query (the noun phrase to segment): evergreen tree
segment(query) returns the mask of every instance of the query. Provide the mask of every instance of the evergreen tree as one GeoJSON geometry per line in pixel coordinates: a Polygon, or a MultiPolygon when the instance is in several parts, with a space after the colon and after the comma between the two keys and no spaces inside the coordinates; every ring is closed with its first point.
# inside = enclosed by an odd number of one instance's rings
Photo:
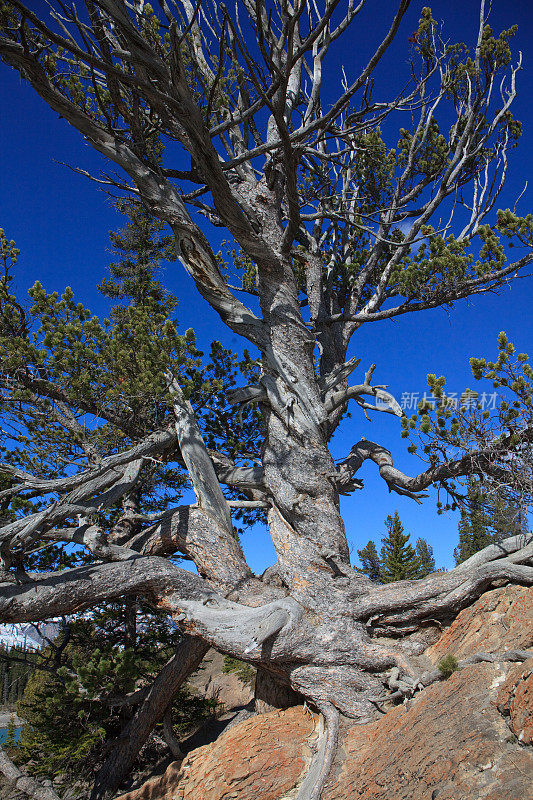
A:
{"type": "Polygon", "coordinates": [[[361,565],[361,571],[373,581],[379,583],[391,582],[409,577],[422,578],[436,570],[435,561],[432,548],[424,538],[418,538],[414,551],[410,544],[405,546],[409,539],[409,535],[405,536],[397,511],[393,517],[387,517],[386,522],[389,532],[389,536],[382,540],[381,557],[378,553],[375,543],[371,539],[363,549],[357,551],[361,565]]]}
{"type": "Polygon", "coordinates": [[[435,557],[434,559],[433,549],[424,538],[418,538],[416,543],[415,550],[420,562],[420,577],[424,577],[436,570],[435,557]]]}
{"type": "Polygon", "coordinates": [[[459,544],[453,552],[457,565],[494,541],[494,535],[490,528],[491,520],[488,512],[482,485],[474,478],[469,478],[467,492],[468,498],[468,507],[461,511],[461,519],[459,525],[459,544]]]}
{"type": "Polygon", "coordinates": [[[510,501],[506,501],[502,498],[497,498],[493,508],[492,519],[492,526],[494,533],[495,541],[500,541],[509,537],[521,534],[527,534],[528,530],[527,523],[527,515],[525,511],[518,503],[510,501]]]}
{"type": "Polygon", "coordinates": [[[18,741],[17,730],[14,717],[12,714],[7,725],[6,733],[6,737],[4,743],[4,747],[8,750],[17,746],[18,741]]]}
{"type": "MultiPolygon", "coordinates": [[[[508,44],[516,27],[495,34],[487,23],[488,5],[482,1],[475,49],[440,36],[430,8],[424,7],[413,35],[404,91],[372,101],[371,90],[382,66],[390,76],[394,43],[410,0],[396,3],[368,61],[348,67],[338,93],[325,83],[342,54],[341,38],[353,22],[364,40],[356,3],[238,3],[218,14],[216,2],[197,15],[192,3],[86,2],[79,15],[60,0],[42,20],[20,2],[0,4],[0,55],[120,173],[104,176],[103,185],[124,187],[123,171],[138,200],[171,227],[179,257],[204,300],[235,336],[242,336],[261,357],[261,371],[231,395],[230,404],[263,408],[265,422],[260,444],[252,432],[241,442],[238,417],[225,412],[220,398],[232,382],[233,356],[220,345],[213,350],[211,369],[203,368],[191,334],[180,337],[164,303],[150,288],[150,252],[130,265],[127,246],[110,291],[128,302],[101,324],[67,291],[60,297],[33,286],[32,331],[13,297],[0,301],[0,357],[8,420],[21,425],[4,447],[2,471],[17,477],[7,496],[22,494],[37,506],[2,528],[0,549],[12,602],[2,606],[3,619],[16,621],[61,612],[71,614],[104,598],[131,595],[166,609],[192,638],[184,649],[183,680],[208,645],[255,663],[260,674],[303,693],[309,701],[344,714],[379,691],[384,652],[364,623],[375,618],[374,636],[445,619],[485,590],[484,568],[462,571],[462,580],[434,578],[430,603],[423,587],[387,591],[389,614],[380,631],[383,588],[352,576],[339,496],[363,485],[356,474],[368,458],[377,465],[389,491],[416,498],[432,483],[455,492],[453,481],[489,464],[492,469],[531,440],[515,424],[522,408],[530,435],[533,369],[513,381],[520,399],[497,423],[506,433],[497,439],[489,428],[467,449],[452,411],[439,402],[435,427],[450,434],[442,448],[428,413],[422,412],[420,434],[430,433],[423,473],[411,477],[401,472],[382,443],[359,440],[335,469],[329,444],[352,401],[363,411],[397,413],[407,435],[417,426],[368,366],[363,383],[347,382],[359,361],[346,358],[352,336],[367,322],[372,327],[406,313],[452,306],[461,298],[502,287],[533,260],[533,218],[502,209],[489,220],[506,177],[507,155],[522,133],[511,109],[517,70],[508,44]],[[236,544],[228,496],[240,490],[247,508],[267,507],[283,598],[253,573],[236,544]],[[56,541],[69,548],[82,541],[90,567],[18,580],[36,552],[56,541]],[[187,473],[198,503],[170,510],[164,524],[134,527],[153,502],[159,515],[174,463],[177,496],[187,473]],[[220,269],[208,223],[225,229],[242,255],[231,276],[220,269]],[[453,195],[470,213],[443,232],[441,221],[453,195]],[[171,561],[177,551],[194,562],[195,571],[181,570],[171,561]],[[518,261],[508,261],[507,244],[521,246],[518,261]],[[111,459],[112,468],[85,468],[102,457],[111,459]],[[156,136],[172,144],[165,162],[156,136]],[[134,512],[122,521],[118,497],[134,512]],[[354,683],[354,668],[370,673],[354,683]],[[130,531],[115,536],[117,520],[130,531]],[[260,66],[249,56],[261,50],[260,66]],[[92,524],[75,525],[78,514],[92,524]]],[[[421,565],[395,514],[383,550],[385,581],[417,576],[421,565]]],[[[320,775],[313,794],[319,797],[335,756],[333,713],[324,715],[329,746],[314,759],[308,775],[320,775]]],[[[131,754],[121,750],[122,765],[95,787],[94,800],[112,792],[132,765],[131,754]]],[[[385,661],[409,672],[405,650],[389,642],[385,661]]],[[[514,579],[509,565],[523,557],[514,553],[492,572],[495,578],[514,579]]],[[[107,651],[89,670],[104,692],[107,651]]],[[[249,357],[240,372],[254,372],[249,357]]],[[[436,393],[445,379],[431,378],[436,393]]]]}
{"type": "MultiPolygon", "coordinates": [[[[34,759],[39,754],[37,774],[48,777],[63,774],[89,779],[109,748],[109,743],[119,736],[127,719],[135,712],[135,706],[122,704],[121,699],[127,694],[149,685],[164,663],[170,658],[181,639],[181,634],[171,627],[165,617],[143,607],[136,610],[136,626],[127,625],[131,610],[123,600],[97,609],[87,618],[78,619],[61,632],[58,643],[61,659],[55,670],[35,670],[18,705],[19,714],[26,721],[16,756],[19,763],[34,759]]],[[[204,699],[183,688],[174,699],[172,717],[177,738],[216,714],[216,702],[204,699]]],[[[49,649],[42,656],[52,655],[49,649]]]]}
{"type": "MultiPolygon", "coordinates": [[[[177,305],[177,299],[163,287],[158,275],[161,270],[161,261],[175,261],[174,237],[160,235],[166,226],[150,214],[139,202],[132,198],[119,199],[115,204],[116,210],[128,217],[128,222],[122,230],[109,232],[114,254],[119,261],[111,263],[109,269],[111,277],[102,281],[98,288],[101,293],[115,300],[128,300],[138,305],[147,305],[152,299],[171,310],[177,305]]],[[[119,305],[114,310],[117,315],[119,305]]]]}
{"type": "Polygon", "coordinates": [[[394,515],[389,515],[386,519],[388,534],[382,541],[381,558],[382,579],[384,583],[388,583],[406,579],[413,579],[423,577],[422,563],[414,548],[408,543],[410,535],[405,533],[398,512],[394,511],[394,515]]]}
{"type": "Polygon", "coordinates": [[[383,582],[382,577],[382,568],[380,559],[374,542],[371,539],[363,549],[357,551],[361,565],[362,565],[361,571],[369,577],[373,581],[379,583],[383,582]]]}
{"type": "MultiPolygon", "coordinates": [[[[60,477],[63,463],[83,465],[129,444],[156,422],[164,427],[169,411],[163,375],[168,366],[180,379],[183,391],[195,407],[206,442],[235,459],[240,452],[257,453],[257,432],[262,423],[256,408],[246,408],[239,419],[228,423],[226,392],[237,384],[239,373],[249,378],[257,367],[247,353],[242,360],[218,343],[213,343],[207,364],[197,349],[192,329],[180,337],[173,315],[179,300],[163,287],[157,276],[165,260],[173,257],[173,238],[161,236],[162,225],[133,199],[116,203],[127,222],[119,232],[110,234],[115,259],[110,268],[111,277],[100,284],[100,291],[115,302],[103,324],[75,302],[68,289],[60,299],[37,285],[32,291],[34,308],[50,357],[41,374],[59,377],[67,395],[84,395],[102,415],[81,426],[63,402],[59,422],[51,405],[48,415],[37,416],[30,404],[5,402],[20,432],[14,446],[4,448],[4,459],[26,467],[30,459],[28,448],[31,433],[38,445],[47,478],[60,477]],[[231,426],[232,438],[222,436],[231,426]]],[[[39,774],[50,777],[63,772],[91,775],[135,712],[137,706],[120,702],[127,694],[150,684],[182,639],[165,618],[133,597],[102,604],[69,624],[68,646],[54,643],[37,657],[43,672],[5,659],[3,687],[7,702],[20,703],[20,713],[27,721],[16,761],[25,762],[40,751],[39,774]]],[[[177,504],[186,485],[182,469],[163,458],[146,460],[134,486],[117,502],[89,517],[113,543],[131,537],[150,514],[156,520],[168,506],[177,504]]],[[[215,712],[216,703],[207,702],[184,689],[176,696],[172,710],[173,726],[178,737],[215,712]]],[[[95,560],[80,548],[48,546],[26,559],[25,566],[35,571],[57,569],[95,560]]],[[[17,338],[4,331],[13,356],[29,342],[20,322],[21,312],[9,292],[11,274],[6,270],[4,311],[4,324],[23,333],[17,338]]],[[[3,510],[13,520],[28,507],[28,501],[17,496],[3,510]]],[[[262,512],[244,510],[238,517],[247,525],[262,512]]],[[[11,476],[1,473],[0,488],[10,487],[11,476]]],[[[239,497],[239,493],[228,488],[228,497],[239,497]]]]}
{"type": "Polygon", "coordinates": [[[36,659],[36,654],[20,644],[10,648],[0,645],[0,703],[6,706],[13,706],[22,696],[29,678],[33,672],[36,659]]]}
{"type": "Polygon", "coordinates": [[[527,532],[526,515],[517,503],[500,496],[493,501],[479,480],[470,478],[467,485],[467,506],[461,510],[461,517],[459,525],[459,543],[453,552],[457,564],[461,563],[488,545],[497,543],[508,537],[527,532]]]}

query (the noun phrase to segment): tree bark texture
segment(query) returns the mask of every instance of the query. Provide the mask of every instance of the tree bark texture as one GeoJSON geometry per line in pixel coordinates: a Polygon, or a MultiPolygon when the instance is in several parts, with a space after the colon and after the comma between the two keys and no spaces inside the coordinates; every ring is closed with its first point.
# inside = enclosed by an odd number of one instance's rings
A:
{"type": "MultiPolygon", "coordinates": [[[[275,3],[274,22],[262,4],[239,0],[237,13],[216,2],[161,4],[156,13],[148,4],[85,0],[84,21],[63,7],[47,22],[16,0],[0,31],[1,60],[18,71],[44,101],[125,177],[103,176],[102,183],[128,192],[173,233],[176,255],[203,297],[231,331],[255,347],[262,367],[257,381],[228,395],[229,406],[258,402],[265,427],[257,455],[235,456],[230,444],[211,449],[177,375],[168,368],[162,389],[169,412],[162,425],[121,452],[104,453],[74,475],[55,480],[6,463],[1,469],[14,483],[1,496],[45,497],[44,508],[6,522],[0,530],[2,565],[0,621],[23,622],[82,611],[108,598],[137,597],[172,616],[186,636],[183,655],[168,663],[99,774],[93,798],[100,798],[125,775],[155,722],[163,718],[177,689],[210,646],[258,667],[258,704],[277,705],[300,695],[320,709],[325,725],[305,792],[318,800],[334,752],[340,714],[363,722],[371,719],[390,692],[409,694],[425,685],[411,659],[423,646],[415,636],[426,623],[445,623],[488,589],[505,581],[533,585],[533,542],[530,535],[515,536],[482,551],[449,572],[380,586],[352,568],[339,498],[364,486],[357,473],[368,460],[376,466],[387,490],[421,501],[424,490],[435,484],[454,494],[454,481],[475,473],[533,496],[530,466],[517,475],[533,440],[533,418],[526,402],[519,422],[499,435],[484,435],[460,452],[452,437],[421,474],[410,477],[398,469],[386,447],[362,437],[339,464],[334,462],[329,443],[351,403],[362,413],[404,415],[395,397],[373,379],[375,364],[356,385],[347,381],[362,359],[348,356],[351,340],[362,325],[451,304],[470,295],[498,289],[533,261],[533,244],[522,236],[528,221],[509,224],[509,237],[517,230],[528,253],[508,264],[482,225],[506,180],[507,152],[516,137],[510,110],[520,63],[487,52],[485,1],[481,0],[478,33],[466,90],[449,50],[442,48],[426,9],[414,37],[412,87],[387,104],[373,100],[373,74],[397,33],[410,1],[399,0],[381,41],[357,76],[344,77],[337,99],[323,98],[323,62],[332,44],[347,31],[367,2],[275,3]],[[186,468],[196,503],[174,507],[126,535],[121,525],[108,537],[97,525],[75,521],[115,507],[138,484],[144,462],[159,458],[186,468]],[[261,579],[252,573],[233,528],[233,508],[265,508],[277,560],[261,579]],[[51,541],[81,545],[94,557],[91,565],[61,572],[29,574],[20,566],[33,547],[51,541]],[[249,266],[248,282],[231,286],[198,217],[225,229],[249,266]],[[469,219],[452,245],[440,235],[445,202],[459,196],[469,219]],[[381,140],[380,123],[396,110],[413,124],[398,153],[381,140]],[[49,50],[61,61],[61,71],[91,76],[90,105],[80,100],[49,64],[49,50]],[[168,155],[152,156],[154,133],[180,146],[190,159],[190,170],[177,170],[168,155]],[[422,268],[413,254],[425,237],[436,247],[453,249],[422,268]],[[253,58],[241,30],[241,16],[257,35],[253,58]],[[484,235],[485,259],[460,254],[484,235]],[[436,118],[447,101],[446,137],[435,132],[436,118]],[[193,561],[197,574],[177,566],[168,557],[179,554],[193,561]],[[252,295],[255,312],[241,298],[252,295]]],[[[131,437],[131,420],[114,407],[103,409],[89,397],[73,398],[30,364],[6,374],[17,403],[21,392],[99,416],[131,437]]]]}
{"type": "Polygon", "coordinates": [[[175,654],[163,668],[154,681],[147,695],[130,721],[122,731],[119,739],[113,743],[111,752],[97,774],[94,787],[91,796],[91,800],[99,800],[107,794],[115,792],[130,774],[141,749],[148,739],[156,724],[164,719],[170,709],[178,691],[188,678],[199,666],[208,649],[201,640],[186,636],[175,654]]]}

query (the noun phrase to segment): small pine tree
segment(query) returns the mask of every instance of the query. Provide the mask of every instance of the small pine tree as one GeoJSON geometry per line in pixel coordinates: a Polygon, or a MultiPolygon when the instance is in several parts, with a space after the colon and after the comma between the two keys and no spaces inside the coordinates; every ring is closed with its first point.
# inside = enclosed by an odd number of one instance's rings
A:
{"type": "Polygon", "coordinates": [[[362,566],[361,571],[369,577],[373,581],[379,583],[383,583],[381,562],[374,542],[371,539],[362,550],[358,550],[357,553],[362,566]]]}
{"type": "MultiPolygon", "coordinates": [[[[177,307],[177,299],[164,288],[157,275],[161,270],[161,261],[172,261],[176,259],[173,236],[160,236],[166,226],[148,212],[139,202],[129,197],[117,201],[115,208],[129,220],[120,231],[110,231],[109,235],[113,248],[113,253],[119,260],[110,264],[111,278],[104,279],[98,287],[102,294],[114,300],[125,301],[138,306],[156,305],[170,314],[177,307]]],[[[114,318],[120,317],[123,307],[116,305],[113,310],[114,318]]]]}
{"type": "Polygon", "coordinates": [[[454,557],[457,564],[469,558],[475,553],[492,543],[493,535],[490,529],[490,518],[486,510],[485,499],[483,489],[478,481],[471,479],[468,484],[468,509],[461,512],[461,520],[459,526],[459,545],[454,551],[454,557]]]}
{"type": "Polygon", "coordinates": [[[17,746],[18,741],[17,730],[14,717],[12,714],[7,725],[6,734],[6,738],[4,742],[4,747],[8,750],[17,746]]]}
{"type": "Polygon", "coordinates": [[[451,654],[447,654],[438,664],[437,666],[439,670],[445,679],[448,679],[458,668],[458,661],[456,657],[451,654]]]}
{"type": "Polygon", "coordinates": [[[422,563],[414,548],[408,543],[410,536],[404,532],[397,510],[393,516],[389,515],[386,520],[388,534],[382,541],[381,557],[382,571],[382,581],[386,583],[409,579],[422,578],[422,563]]]}
{"type": "Polygon", "coordinates": [[[420,577],[425,577],[436,570],[435,557],[434,559],[433,549],[424,538],[418,538],[416,543],[415,550],[421,564],[420,573],[420,577]]]}
{"type": "Polygon", "coordinates": [[[517,503],[507,502],[499,497],[494,504],[492,519],[492,526],[494,533],[494,541],[498,542],[506,538],[517,535],[527,533],[526,512],[517,503]]]}
{"type": "MultiPolygon", "coordinates": [[[[17,763],[26,763],[39,753],[38,764],[34,768],[37,775],[49,778],[64,774],[69,780],[75,777],[89,779],[105,758],[111,742],[119,737],[134,708],[109,705],[109,698],[123,696],[142,686],[148,686],[175,649],[182,635],[169,626],[165,616],[151,609],[138,608],[138,633],[133,641],[126,620],[131,609],[123,599],[112,603],[94,609],[90,619],[84,618],[69,622],[71,627],[60,634],[69,638],[62,652],[62,665],[54,672],[36,670],[28,682],[22,699],[18,705],[19,714],[25,721],[17,754],[17,763]]],[[[172,709],[173,725],[178,735],[191,730],[217,713],[216,702],[195,695],[184,687],[175,696],[172,709]]],[[[49,656],[48,649],[42,655],[49,656]]]]}
{"type": "Polygon", "coordinates": [[[481,483],[473,478],[468,481],[468,507],[462,510],[459,526],[459,543],[454,552],[454,557],[457,564],[461,563],[490,544],[497,543],[508,537],[522,533],[526,533],[525,514],[519,506],[500,497],[494,501],[490,501],[481,483]]]}

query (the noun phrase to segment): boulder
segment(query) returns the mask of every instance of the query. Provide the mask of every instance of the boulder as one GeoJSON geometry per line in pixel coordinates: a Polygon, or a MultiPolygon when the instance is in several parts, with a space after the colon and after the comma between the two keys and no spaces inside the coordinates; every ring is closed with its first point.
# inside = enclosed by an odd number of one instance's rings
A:
{"type": "Polygon", "coordinates": [[[118,800],[162,800],[165,798],[170,798],[172,789],[176,786],[177,780],[182,762],[178,761],[174,761],[168,767],[163,775],[152,778],[145,783],[138,789],[121,796],[118,800]]]}
{"type": "Polygon", "coordinates": [[[533,745],[533,658],[521,664],[516,666],[511,670],[499,691],[496,700],[498,711],[508,718],[509,727],[522,745],[533,745]]]}
{"type": "Polygon", "coordinates": [[[253,698],[254,694],[253,689],[250,685],[243,683],[235,673],[224,673],[224,656],[211,648],[204,658],[198,670],[188,682],[188,686],[198,694],[209,699],[217,700],[227,711],[247,705],[253,698]]]}
{"type": "MultiPolygon", "coordinates": [[[[509,665],[475,664],[454,674],[447,680],[432,685],[419,694],[406,706],[398,706],[376,722],[350,728],[343,742],[345,758],[339,774],[323,800],[465,800],[533,800],[533,753],[530,748],[521,747],[497,706],[498,688],[506,678],[509,665]]],[[[530,701],[528,710],[522,706],[521,713],[533,720],[533,705],[530,701]]]]}
{"type": "Polygon", "coordinates": [[[316,717],[301,706],[257,716],[238,724],[222,734],[215,742],[192,751],[183,761],[179,770],[177,761],[170,765],[163,776],[151,780],[137,790],[121,796],[118,800],[225,800],[241,798],[252,800],[277,800],[295,785],[310,759],[311,753],[307,740],[315,735],[316,717]]]}

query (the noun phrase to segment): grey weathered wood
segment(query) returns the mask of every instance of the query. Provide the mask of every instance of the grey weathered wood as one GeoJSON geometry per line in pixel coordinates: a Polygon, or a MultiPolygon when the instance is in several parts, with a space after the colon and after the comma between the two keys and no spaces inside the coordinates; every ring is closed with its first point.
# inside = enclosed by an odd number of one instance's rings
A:
{"type": "Polygon", "coordinates": [[[231,516],[227,502],[221,490],[214,467],[204,442],[190,402],[185,399],[179,385],[173,376],[168,375],[169,388],[173,398],[173,404],[177,437],[185,463],[187,467],[199,506],[203,508],[226,527],[230,535],[232,531],[231,516]]]}
{"type": "MultiPolygon", "coordinates": [[[[362,722],[376,714],[376,698],[417,687],[418,674],[401,639],[429,620],[445,622],[491,587],[505,581],[533,585],[533,544],[518,536],[486,549],[450,572],[378,587],[352,569],[338,495],[363,486],[355,475],[367,459],[375,463],[387,489],[420,500],[429,485],[480,472],[508,486],[518,475],[503,459],[510,437],[485,441],[412,477],[395,467],[393,455],[377,442],[359,441],[340,465],[333,462],[329,443],[351,399],[362,410],[402,414],[398,403],[383,385],[372,385],[372,366],[361,384],[347,384],[360,359],[346,357],[352,337],[362,324],[450,304],[463,297],[499,288],[533,260],[529,252],[516,261],[412,299],[393,294],[393,274],[453,193],[465,197],[474,164],[480,164],[470,199],[470,216],[459,236],[471,240],[496,200],[504,176],[483,163],[516,97],[515,77],[521,64],[511,65],[486,130],[478,128],[479,109],[498,93],[495,71],[456,100],[448,157],[436,176],[416,171],[417,152],[427,146],[431,120],[450,90],[437,82],[447,56],[438,50],[428,74],[390,104],[375,105],[369,95],[373,72],[394,39],[410,2],[398,0],[381,40],[358,75],[347,76],[336,99],[323,87],[327,54],[366,3],[275,4],[272,22],[263,4],[244,1],[236,6],[260,38],[262,69],[251,56],[233,9],[205,0],[213,32],[190,0],[161,6],[168,32],[168,54],[142,36],[136,4],[101,0],[84,23],[42,20],[19,0],[11,0],[26,22],[1,34],[0,55],[28,81],[45,102],[83,136],[86,142],[126,174],[130,190],[174,235],[178,257],[200,293],[231,330],[251,342],[259,351],[262,373],[256,385],[233,390],[228,402],[259,402],[266,430],[260,456],[253,466],[207,450],[192,409],[172,375],[175,427],[153,432],[122,452],[104,457],[88,451],[88,466],[77,474],[54,482],[6,465],[16,484],[0,498],[58,496],[37,514],[6,523],[0,532],[6,579],[0,586],[0,620],[22,621],[75,612],[107,598],[136,595],[173,615],[182,629],[224,652],[249,661],[316,704],[328,722],[303,792],[318,799],[335,746],[337,711],[362,722]],[[416,130],[388,201],[369,221],[360,218],[354,174],[362,130],[371,130],[393,106],[403,112],[417,108],[416,130]],[[127,495],[147,458],[172,458],[186,467],[197,498],[196,506],[174,508],[152,520],[126,515],[108,538],[83,518],[127,495]],[[32,44],[30,28],[107,83],[124,130],[114,131],[106,114],[94,118],[45,74],[40,46],[32,44]],[[197,212],[229,233],[255,270],[256,315],[237,297],[222,274],[208,238],[196,222],[197,212]],[[277,566],[259,580],[248,567],[232,528],[231,507],[268,508],[269,528],[276,552],[277,566]],[[102,562],[65,573],[34,576],[12,567],[37,540],[79,542],[102,562]],[[191,158],[189,172],[139,156],[143,131],[152,128],[153,119],[191,158]],[[223,38],[235,64],[238,91],[226,92],[207,42],[223,38]],[[337,288],[339,273],[352,257],[364,229],[372,239],[360,272],[337,288]],[[203,85],[204,107],[188,83],[182,48],[203,85]],[[325,190],[307,202],[298,188],[306,169],[310,186],[319,183],[325,190]],[[176,567],[164,557],[179,553],[194,562],[199,576],[176,567]],[[236,488],[245,499],[228,503],[220,485],[236,488]],[[107,49],[94,30],[94,18],[106,33],[107,49]],[[133,89],[138,103],[123,101],[133,89]],[[402,241],[392,236],[401,225],[402,241]]],[[[66,392],[29,368],[7,376],[15,387],[62,404],[65,430],[76,433],[66,392]]],[[[103,410],[105,419],[135,441],[139,436],[125,415],[111,408],[103,410]]],[[[532,422],[519,429],[520,447],[531,450],[532,422]]],[[[99,413],[91,398],[80,398],[76,412],[99,413]]],[[[527,468],[520,477],[520,491],[533,492],[527,468]]],[[[505,165],[508,143],[499,139],[498,164],[505,165]]],[[[481,0],[478,44],[482,38],[486,7],[481,0]]],[[[125,188],[122,179],[109,176],[103,184],[125,188]]]]}
{"type": "Polygon", "coordinates": [[[336,752],[338,742],[339,722],[339,714],[333,705],[326,703],[318,703],[324,722],[318,726],[318,741],[316,745],[316,752],[305,777],[299,788],[296,800],[320,800],[323,790],[328,779],[336,752]]]}

